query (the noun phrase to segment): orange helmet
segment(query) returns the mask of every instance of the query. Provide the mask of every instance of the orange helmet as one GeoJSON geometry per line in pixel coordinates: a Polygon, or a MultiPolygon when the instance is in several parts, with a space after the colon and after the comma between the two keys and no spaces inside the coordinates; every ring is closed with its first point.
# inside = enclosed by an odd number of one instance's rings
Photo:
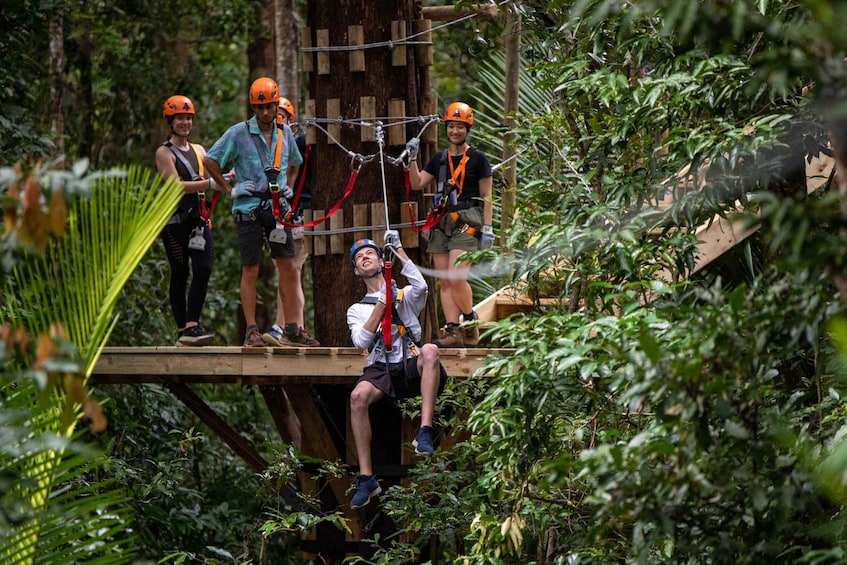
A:
{"type": "Polygon", "coordinates": [[[186,114],[195,115],[195,111],[193,103],[188,97],[180,95],[175,95],[170,97],[165,101],[163,109],[163,118],[169,118],[179,114],[186,114]]]}
{"type": "Polygon", "coordinates": [[[448,106],[443,118],[445,122],[456,121],[465,123],[469,128],[473,126],[474,119],[473,116],[473,110],[467,104],[460,102],[454,102],[448,106]]]}
{"type": "Polygon", "coordinates": [[[284,97],[280,97],[279,102],[279,108],[285,111],[288,115],[289,119],[294,119],[295,115],[295,110],[294,106],[290,101],[290,100],[284,97]]]}
{"type": "Polygon", "coordinates": [[[254,81],[251,85],[249,93],[249,98],[250,104],[266,104],[280,101],[279,89],[277,83],[272,79],[266,77],[262,77],[254,81]]]}

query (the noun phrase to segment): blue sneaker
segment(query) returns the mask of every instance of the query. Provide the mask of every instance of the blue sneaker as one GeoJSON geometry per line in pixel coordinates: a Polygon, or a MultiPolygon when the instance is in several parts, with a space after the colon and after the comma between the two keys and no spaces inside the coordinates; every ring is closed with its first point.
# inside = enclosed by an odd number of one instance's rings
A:
{"type": "Polygon", "coordinates": [[[380,494],[382,490],[378,483],[373,476],[359,475],[357,478],[357,487],[350,505],[352,509],[357,509],[365,506],[369,503],[371,499],[380,494]]]}
{"type": "Polygon", "coordinates": [[[422,426],[419,430],[415,439],[412,443],[415,448],[415,453],[422,455],[434,455],[434,448],[433,441],[435,430],[429,426],[422,426]]]}

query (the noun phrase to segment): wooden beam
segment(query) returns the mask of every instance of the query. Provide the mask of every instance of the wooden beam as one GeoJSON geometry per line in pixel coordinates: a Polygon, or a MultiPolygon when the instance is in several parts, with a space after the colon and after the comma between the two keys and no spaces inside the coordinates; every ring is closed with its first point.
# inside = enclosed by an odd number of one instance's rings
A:
{"type": "MultiPolygon", "coordinates": [[[[276,385],[303,384],[332,384],[352,386],[364,368],[366,360],[365,352],[351,347],[288,348],[200,347],[149,346],[145,347],[105,347],[94,368],[89,382],[96,385],[170,382],[186,384],[198,383],[276,385]]],[[[450,377],[464,378],[473,376],[489,355],[507,353],[506,349],[461,348],[441,350],[441,361],[450,377]]]]}
{"type": "MultiPolygon", "coordinates": [[[[301,424],[303,442],[301,454],[326,461],[344,461],[345,459],[337,450],[324,421],[321,417],[322,408],[309,386],[297,385],[299,386],[287,387],[292,405],[301,424]]],[[[343,508],[352,531],[360,531],[358,516],[349,506],[350,499],[346,491],[350,483],[348,479],[331,476],[327,476],[327,481],[339,507],[343,508]]]]}
{"type": "MultiPolygon", "coordinates": [[[[196,415],[240,457],[257,473],[265,471],[269,464],[255,449],[250,442],[238,433],[185,384],[166,382],[165,386],[196,415]]],[[[285,483],[281,488],[280,492],[285,500],[294,508],[303,511],[319,514],[320,510],[305,503],[294,488],[285,483]]]]}
{"type": "Polygon", "coordinates": [[[264,471],[267,467],[268,463],[255,449],[250,443],[233,429],[185,384],[165,382],[165,386],[184,404],[193,412],[257,473],[264,471]]]}
{"type": "Polygon", "coordinates": [[[278,385],[260,385],[260,390],[265,400],[267,406],[283,442],[295,445],[298,450],[302,450],[302,441],[301,426],[299,421],[291,406],[289,398],[284,388],[278,385]]]}

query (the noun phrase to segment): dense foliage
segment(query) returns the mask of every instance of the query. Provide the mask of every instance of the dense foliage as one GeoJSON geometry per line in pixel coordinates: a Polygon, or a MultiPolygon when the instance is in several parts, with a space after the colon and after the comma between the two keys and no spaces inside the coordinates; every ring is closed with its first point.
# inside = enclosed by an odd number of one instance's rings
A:
{"type": "MultiPolygon", "coordinates": [[[[833,276],[843,270],[844,224],[841,199],[827,184],[807,195],[805,160],[826,152],[826,132],[838,122],[845,85],[844,7],[837,3],[773,1],[748,2],[652,0],[556,0],[501,5],[521,12],[524,28],[524,88],[535,88],[515,118],[519,159],[518,213],[512,224],[506,261],[481,252],[477,261],[538,300],[535,311],[495,324],[486,337],[514,351],[491,359],[484,378],[452,383],[440,406],[441,425],[465,439],[417,468],[409,484],[382,494],[381,505],[397,524],[418,535],[415,543],[381,540],[369,563],[400,563],[437,548],[432,561],[464,563],[845,563],[843,474],[847,325],[833,276]],[[753,234],[708,266],[697,264],[698,227],[736,212],[753,234]]],[[[254,476],[167,394],[156,386],[110,391],[110,431],[96,438],[111,456],[102,468],[122,484],[97,487],[104,497],[127,492],[135,513],[127,553],[182,562],[248,562],[283,555],[305,517],[288,509],[264,478],[254,476]]],[[[248,4],[212,4],[204,14],[186,9],[173,33],[189,46],[182,64],[152,54],[177,52],[156,15],[176,8],[153,2],[115,8],[94,2],[71,19],[67,41],[89,46],[90,65],[69,78],[67,96],[82,109],[69,120],[71,154],[106,165],[150,156],[149,132],[162,97],[184,86],[199,100],[201,137],[231,121],[244,78],[242,33],[252,13],[248,4]]],[[[4,163],[49,153],[43,80],[46,24],[59,5],[0,6],[0,19],[16,32],[0,37],[0,53],[21,52],[19,65],[1,56],[0,121],[11,133],[0,140],[4,163]]],[[[119,343],[151,343],[173,338],[168,320],[150,313],[166,310],[162,253],[144,258],[118,308],[122,317],[112,334],[119,343]]],[[[473,45],[474,24],[466,24],[435,67],[442,73],[460,63],[466,75],[438,77],[439,93],[450,97],[467,89],[491,118],[498,89],[474,84],[475,75],[494,83],[498,61],[473,45]]],[[[291,473],[292,454],[262,444],[272,428],[249,388],[217,392],[213,407],[276,459],[275,468],[291,473]]],[[[226,327],[237,285],[222,279],[208,306],[209,317],[226,327]]],[[[5,231],[2,276],[24,261],[5,231]]],[[[22,369],[4,379],[3,387],[40,374],[22,369]]],[[[0,484],[13,485],[18,477],[5,468],[0,484]]],[[[4,434],[22,421],[3,417],[4,434]]],[[[495,23],[478,26],[494,35],[502,31],[495,23]]],[[[475,131],[482,143],[492,144],[495,136],[475,131]]],[[[0,190],[8,205],[8,176],[0,190]]],[[[69,456],[68,472],[80,462],[69,456]]]]}
{"type": "Polygon", "coordinates": [[[524,163],[518,213],[509,241],[514,250],[515,283],[532,294],[559,297],[561,303],[498,324],[489,335],[516,352],[488,364],[498,377],[469,416],[471,439],[427,469],[412,492],[398,492],[392,510],[415,530],[441,536],[444,557],[464,563],[690,562],[843,562],[842,479],[833,472],[842,456],[844,378],[840,363],[843,306],[828,274],[843,261],[842,220],[836,197],[822,192],[806,196],[804,158],[817,156],[830,115],[812,102],[841,89],[842,37],[830,37],[829,13],[781,2],[751,3],[607,2],[523,4],[526,26],[535,33],[525,50],[546,87],[559,93],[556,107],[542,114],[519,116],[519,152],[524,163]],[[693,276],[697,225],[740,208],[758,231],[731,254],[693,276]],[[676,174],[686,166],[701,178],[676,174]]]}

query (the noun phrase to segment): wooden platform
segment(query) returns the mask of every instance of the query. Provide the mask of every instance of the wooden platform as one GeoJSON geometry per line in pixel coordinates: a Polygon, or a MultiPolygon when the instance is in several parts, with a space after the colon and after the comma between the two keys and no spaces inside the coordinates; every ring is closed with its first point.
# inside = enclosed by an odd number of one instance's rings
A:
{"type": "MultiPolygon", "coordinates": [[[[91,376],[91,385],[118,384],[160,383],[164,381],[180,383],[220,383],[270,385],[293,384],[353,384],[361,373],[366,361],[366,352],[350,347],[286,348],[200,347],[153,346],[149,347],[105,347],[91,376]]],[[[450,377],[471,377],[489,355],[502,351],[495,349],[460,348],[456,349],[441,349],[441,361],[450,377]]]]}
{"type": "MultiPolygon", "coordinates": [[[[310,560],[333,543],[340,543],[349,553],[365,536],[364,525],[373,523],[378,504],[369,505],[366,512],[349,509],[350,486],[358,468],[349,420],[349,395],[366,362],[366,353],[351,347],[293,348],[195,347],[152,346],[148,347],[105,347],[88,382],[93,386],[158,384],[166,388],[187,407],[218,437],[223,441],[255,472],[264,472],[270,465],[259,450],[227,422],[191,388],[193,384],[257,385],[283,443],[295,445],[301,455],[325,461],[339,461],[348,465],[350,477],[329,477],[320,482],[303,469],[298,474],[298,484],[283,485],[280,491],[292,507],[311,513],[341,511],[345,514],[349,531],[338,540],[312,530],[301,542],[310,560]],[[322,509],[305,505],[298,491],[314,496],[323,490],[322,509]],[[329,413],[328,404],[336,407],[329,413]]],[[[372,426],[375,430],[372,449],[375,475],[380,478],[383,488],[401,481],[415,460],[410,446],[420,422],[403,418],[398,410],[384,410],[378,403],[371,407],[372,426]]],[[[467,349],[441,349],[441,361],[449,377],[466,378],[473,377],[489,355],[508,352],[504,349],[467,349]]],[[[451,440],[440,436],[442,448],[451,440]]]]}

